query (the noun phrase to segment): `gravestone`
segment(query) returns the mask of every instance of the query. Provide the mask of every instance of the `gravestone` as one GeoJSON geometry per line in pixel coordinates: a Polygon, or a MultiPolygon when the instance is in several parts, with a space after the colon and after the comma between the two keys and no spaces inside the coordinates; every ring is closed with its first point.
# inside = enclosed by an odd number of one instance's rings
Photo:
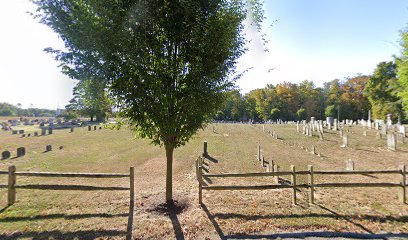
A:
{"type": "Polygon", "coordinates": [[[26,151],[24,147],[19,147],[21,148],[17,148],[17,157],[20,157],[25,155],[26,151]]]}
{"type": "Polygon", "coordinates": [[[395,135],[396,134],[390,133],[388,134],[387,135],[387,147],[389,150],[396,151],[396,147],[397,143],[395,135]]]}
{"type": "Polygon", "coordinates": [[[38,136],[38,132],[36,132],[38,131],[34,132],[34,136],[38,136]]]}
{"type": "Polygon", "coordinates": [[[387,126],[391,126],[392,124],[392,114],[387,114],[387,126]]]}
{"type": "Polygon", "coordinates": [[[26,135],[27,134],[22,134],[21,137],[25,137],[26,135]]]}
{"type": "Polygon", "coordinates": [[[319,139],[322,140],[323,140],[323,133],[319,131],[319,139]]]}
{"type": "Polygon", "coordinates": [[[368,113],[367,128],[371,129],[372,128],[371,115],[371,111],[370,109],[368,113]]]}
{"type": "Polygon", "coordinates": [[[349,171],[354,171],[355,169],[355,165],[354,161],[353,161],[350,159],[346,161],[346,170],[349,171]]]}
{"type": "Polygon", "coordinates": [[[342,138],[344,134],[342,129],[339,130],[339,134],[342,138]]]}
{"type": "Polygon", "coordinates": [[[48,134],[53,134],[53,128],[48,128],[48,134]]]}
{"type": "Polygon", "coordinates": [[[337,119],[334,119],[333,128],[334,131],[337,131],[338,129],[338,123],[337,119]]]}
{"type": "Polygon", "coordinates": [[[348,140],[348,135],[346,134],[344,134],[342,138],[342,143],[341,147],[348,147],[348,143],[349,145],[348,140]]]}
{"type": "Polygon", "coordinates": [[[15,135],[19,132],[16,130],[12,130],[12,134],[15,135]]]}
{"type": "Polygon", "coordinates": [[[88,131],[91,131],[91,128],[93,127],[89,126],[88,127],[88,131]]]}
{"type": "Polygon", "coordinates": [[[386,135],[387,133],[387,125],[383,124],[381,127],[381,133],[382,135],[386,135]]]}
{"type": "Polygon", "coordinates": [[[74,128],[72,126],[70,129],[71,134],[73,131],[74,133],[74,128]]]}
{"type": "Polygon", "coordinates": [[[312,145],[311,150],[311,152],[310,153],[314,155],[316,154],[315,147],[316,146],[312,145]]]}
{"type": "Polygon", "coordinates": [[[299,123],[297,121],[296,126],[296,130],[299,134],[299,123]]]}
{"type": "Polygon", "coordinates": [[[20,134],[24,134],[24,130],[19,130],[18,134],[19,133],[20,134]]]}
{"type": "Polygon", "coordinates": [[[97,128],[97,126],[94,126],[94,130],[98,129],[97,128]]]}
{"type": "Polygon", "coordinates": [[[100,125],[99,130],[102,130],[102,126],[101,127],[100,125]]]}
{"type": "Polygon", "coordinates": [[[52,145],[46,145],[46,152],[52,151],[52,145]]]}
{"type": "Polygon", "coordinates": [[[28,135],[27,133],[27,137],[30,137],[31,136],[30,132],[28,135]]]}
{"type": "Polygon", "coordinates": [[[9,151],[3,151],[2,154],[2,159],[6,159],[10,158],[10,154],[11,155],[9,151]]]}
{"type": "Polygon", "coordinates": [[[41,134],[42,136],[46,135],[46,129],[44,128],[41,129],[41,134]]]}

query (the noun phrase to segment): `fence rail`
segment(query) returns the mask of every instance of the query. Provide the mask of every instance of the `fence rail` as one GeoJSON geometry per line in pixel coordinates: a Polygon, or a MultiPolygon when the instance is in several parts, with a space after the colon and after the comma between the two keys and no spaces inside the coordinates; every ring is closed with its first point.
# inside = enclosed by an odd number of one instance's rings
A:
{"type": "Polygon", "coordinates": [[[134,169],[132,166],[128,174],[118,173],[70,173],[48,172],[17,172],[15,166],[10,166],[8,171],[0,171],[0,175],[8,175],[8,185],[0,185],[0,188],[8,188],[8,205],[14,204],[16,200],[16,189],[26,189],[49,190],[67,190],[90,191],[102,190],[109,191],[121,191],[125,190],[130,191],[130,200],[131,204],[134,203],[134,169]],[[100,186],[76,185],[64,185],[42,184],[38,184],[17,185],[17,176],[22,177],[37,177],[68,178],[98,178],[96,179],[105,178],[129,178],[129,187],[122,187],[100,186]]]}
{"type": "Polygon", "coordinates": [[[407,186],[406,181],[406,165],[401,165],[398,170],[383,170],[341,171],[314,171],[313,166],[309,165],[308,170],[296,171],[295,166],[291,165],[291,171],[278,171],[279,167],[276,165],[269,168],[273,172],[230,173],[214,174],[203,173],[202,167],[205,160],[205,155],[198,157],[196,164],[197,178],[199,185],[199,203],[202,204],[202,190],[257,190],[280,189],[292,189],[292,200],[293,204],[297,204],[297,198],[296,193],[298,188],[306,188],[309,192],[309,203],[314,204],[314,199],[315,188],[341,188],[364,187],[375,187],[396,188],[400,188],[400,198],[403,203],[407,203],[406,198],[406,190],[407,186]],[[376,175],[379,174],[387,174],[400,176],[400,183],[391,183],[387,182],[377,183],[367,182],[345,183],[328,182],[324,183],[315,183],[314,179],[316,175],[376,175]],[[261,177],[274,177],[276,184],[271,185],[239,186],[227,186],[203,185],[204,179],[217,178],[248,178],[250,177],[254,178],[261,177]],[[307,174],[308,178],[308,182],[305,184],[297,184],[297,176],[302,176],[307,174]],[[290,184],[279,184],[279,176],[290,176],[290,184]]]}

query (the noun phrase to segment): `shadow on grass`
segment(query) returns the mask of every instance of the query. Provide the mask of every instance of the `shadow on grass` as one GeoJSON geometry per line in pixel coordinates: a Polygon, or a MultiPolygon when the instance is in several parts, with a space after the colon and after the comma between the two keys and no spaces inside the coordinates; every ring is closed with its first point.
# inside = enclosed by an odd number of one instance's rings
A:
{"type": "Polygon", "coordinates": [[[207,155],[206,157],[205,155],[205,159],[207,159],[214,163],[218,163],[218,160],[214,158],[209,155],[207,155]]]}
{"type": "Polygon", "coordinates": [[[357,223],[356,220],[364,220],[380,222],[394,221],[404,223],[408,223],[408,216],[395,217],[391,216],[360,215],[359,216],[353,215],[342,215],[321,205],[316,205],[330,213],[326,214],[307,214],[285,215],[281,214],[267,215],[248,215],[232,213],[221,213],[211,214],[206,205],[202,204],[202,208],[213,225],[217,233],[222,240],[229,239],[265,239],[288,238],[302,238],[311,237],[334,238],[349,238],[372,239],[403,238],[408,238],[408,233],[394,234],[390,233],[382,234],[376,234],[371,231],[360,223],[357,223]],[[307,232],[291,233],[263,234],[247,234],[225,235],[217,221],[216,218],[224,220],[233,219],[239,219],[247,221],[254,221],[264,219],[269,219],[302,218],[311,218],[309,217],[341,219],[346,221],[358,227],[367,233],[339,232],[331,232],[327,231],[321,232],[307,232]]]}
{"type": "Polygon", "coordinates": [[[63,232],[56,230],[54,231],[49,231],[37,232],[33,231],[25,232],[15,232],[9,235],[4,234],[0,234],[0,239],[5,240],[12,240],[23,238],[29,238],[34,240],[45,239],[74,239],[89,240],[99,238],[119,237],[123,237],[126,235],[126,231],[110,230],[103,230],[91,231],[93,230],[85,231],[63,232]]]}
{"type": "MultiPolygon", "coordinates": [[[[127,217],[130,215],[126,213],[120,214],[113,214],[101,213],[99,214],[73,214],[69,215],[65,214],[59,214],[39,215],[30,216],[18,217],[8,217],[0,219],[0,223],[3,222],[11,222],[28,221],[47,220],[54,219],[58,219],[60,218],[68,220],[82,219],[89,218],[108,218],[123,217],[127,217]]],[[[3,211],[6,209],[2,210],[3,211]]]]}

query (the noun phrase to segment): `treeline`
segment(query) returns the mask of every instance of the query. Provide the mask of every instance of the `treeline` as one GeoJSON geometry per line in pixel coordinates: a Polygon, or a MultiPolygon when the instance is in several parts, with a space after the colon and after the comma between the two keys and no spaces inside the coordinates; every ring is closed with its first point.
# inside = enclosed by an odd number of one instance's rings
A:
{"type": "Polygon", "coordinates": [[[0,103],[0,116],[15,116],[36,117],[55,117],[56,115],[56,111],[54,110],[45,109],[33,108],[23,109],[20,104],[19,104],[15,106],[11,104],[3,102],[4,103],[0,103]]]}
{"type": "Polygon", "coordinates": [[[369,110],[372,110],[372,119],[385,119],[387,114],[391,113],[394,119],[405,117],[401,101],[401,97],[397,94],[401,90],[401,86],[397,78],[397,66],[395,62],[381,62],[377,66],[373,74],[368,76],[364,75],[359,75],[341,80],[337,79],[324,83],[322,87],[316,87],[312,81],[304,81],[299,84],[287,82],[275,85],[269,83],[265,88],[253,90],[247,94],[243,95],[237,90],[226,93],[226,100],[223,109],[217,113],[214,120],[237,121],[244,121],[248,120],[261,121],[265,121],[281,119],[287,121],[309,119],[312,117],[319,119],[323,119],[328,116],[343,119],[367,119],[369,110]]]}

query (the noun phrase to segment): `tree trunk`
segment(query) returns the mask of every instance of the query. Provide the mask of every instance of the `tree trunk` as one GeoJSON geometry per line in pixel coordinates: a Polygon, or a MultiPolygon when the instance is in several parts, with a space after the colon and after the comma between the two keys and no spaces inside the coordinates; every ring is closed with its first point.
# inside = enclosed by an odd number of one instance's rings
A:
{"type": "Polygon", "coordinates": [[[168,203],[172,202],[172,172],[173,154],[174,148],[169,146],[165,146],[166,152],[167,163],[166,180],[166,202],[168,203]]]}
{"type": "Polygon", "coordinates": [[[91,117],[91,120],[89,121],[93,122],[93,115],[89,116],[91,117]]]}

